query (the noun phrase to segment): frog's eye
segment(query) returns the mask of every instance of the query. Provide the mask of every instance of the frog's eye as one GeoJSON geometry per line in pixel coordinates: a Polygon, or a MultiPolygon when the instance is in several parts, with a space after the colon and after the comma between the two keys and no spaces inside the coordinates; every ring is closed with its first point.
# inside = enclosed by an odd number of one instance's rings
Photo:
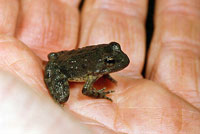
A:
{"type": "Polygon", "coordinates": [[[107,66],[113,66],[115,64],[115,60],[111,57],[109,57],[104,60],[104,61],[107,66]]]}
{"type": "Polygon", "coordinates": [[[112,43],[108,43],[112,46],[112,50],[114,51],[116,51],[120,52],[121,51],[120,44],[116,42],[110,42],[112,43]]]}
{"type": "Polygon", "coordinates": [[[50,60],[54,60],[57,59],[57,53],[50,53],[48,56],[49,61],[50,60]]]}

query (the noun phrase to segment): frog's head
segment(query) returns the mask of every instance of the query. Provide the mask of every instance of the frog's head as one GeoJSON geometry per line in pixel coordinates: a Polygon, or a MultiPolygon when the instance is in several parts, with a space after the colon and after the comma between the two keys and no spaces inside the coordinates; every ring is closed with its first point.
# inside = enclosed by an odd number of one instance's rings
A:
{"type": "Polygon", "coordinates": [[[110,73],[122,70],[123,69],[128,66],[130,61],[128,57],[121,49],[120,45],[116,42],[112,42],[108,44],[104,49],[104,53],[102,58],[104,66],[103,64],[102,68],[103,67],[101,71],[104,74],[110,73]]]}

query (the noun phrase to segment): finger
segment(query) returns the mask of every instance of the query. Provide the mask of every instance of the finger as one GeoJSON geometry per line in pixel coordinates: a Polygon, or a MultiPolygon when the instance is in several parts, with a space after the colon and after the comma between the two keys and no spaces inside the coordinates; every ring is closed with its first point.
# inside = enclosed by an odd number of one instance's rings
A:
{"type": "Polygon", "coordinates": [[[16,0],[15,1],[11,0],[0,0],[0,34],[12,35],[13,36],[15,32],[15,28],[17,21],[17,17],[19,9],[18,5],[18,1],[16,0]]]}
{"type": "Polygon", "coordinates": [[[200,6],[200,1],[193,0],[189,1],[173,0],[166,1],[162,0],[158,0],[156,4],[155,29],[153,40],[149,54],[148,60],[147,73],[146,77],[159,83],[169,88],[173,92],[182,97],[200,109],[200,88],[199,84],[200,74],[200,67],[199,69],[200,61],[199,59],[200,55],[200,46],[199,48],[200,40],[199,36],[200,34],[200,11],[199,4],[200,6]]]}
{"type": "Polygon", "coordinates": [[[39,89],[45,91],[46,91],[46,88],[43,81],[43,68],[41,60],[40,60],[34,55],[30,49],[26,47],[23,43],[12,37],[9,37],[4,35],[0,35],[0,61],[1,59],[0,66],[1,70],[6,70],[18,76],[27,83],[35,89],[39,89]]]}
{"type": "Polygon", "coordinates": [[[130,65],[126,68],[127,72],[131,72],[132,76],[141,76],[141,73],[144,61],[144,45],[145,39],[144,24],[146,13],[147,5],[147,1],[141,1],[115,0],[109,0],[111,1],[103,0],[87,0],[84,6],[83,11],[81,15],[82,20],[81,21],[80,44],[79,42],[80,47],[88,45],[104,43],[108,43],[112,41],[118,42],[122,45],[122,49],[127,53],[131,61],[130,65]]]}
{"type": "Polygon", "coordinates": [[[40,133],[48,133],[53,134],[70,132],[76,134],[88,134],[91,132],[87,128],[74,119],[67,111],[63,111],[59,106],[52,102],[46,94],[42,94],[38,95],[32,88],[12,75],[11,74],[0,71],[0,100],[1,104],[0,109],[0,116],[1,120],[0,131],[1,133],[24,134],[35,132],[40,133]]]}
{"type": "Polygon", "coordinates": [[[21,5],[21,9],[19,14],[17,27],[16,30],[16,37],[22,41],[26,44],[38,55],[43,59],[45,60],[47,59],[47,55],[49,52],[62,50],[65,49],[71,49],[75,47],[77,43],[79,23],[79,15],[77,7],[78,3],[77,0],[75,0],[70,4],[69,5],[70,2],[66,0],[65,1],[61,0],[36,0],[32,1],[26,0],[22,0],[21,5]]]}

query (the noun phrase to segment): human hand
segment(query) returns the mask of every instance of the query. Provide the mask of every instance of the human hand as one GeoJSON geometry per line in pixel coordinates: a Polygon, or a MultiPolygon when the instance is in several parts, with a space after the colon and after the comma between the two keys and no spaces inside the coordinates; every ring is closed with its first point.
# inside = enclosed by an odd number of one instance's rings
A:
{"type": "MultiPolygon", "coordinates": [[[[0,6],[5,8],[0,8],[3,15],[0,19],[5,21],[0,27],[1,35],[0,37],[1,69],[9,71],[17,76],[12,75],[2,72],[0,76],[2,83],[0,86],[0,98],[1,102],[0,115],[3,125],[0,125],[0,129],[7,132],[14,130],[26,133],[32,131],[43,133],[64,133],[68,132],[75,133],[88,133],[92,131],[96,133],[163,133],[183,133],[198,134],[200,127],[199,96],[189,89],[188,94],[192,92],[193,97],[187,99],[187,94],[180,97],[176,96],[180,94],[186,86],[184,84],[194,87],[198,83],[193,83],[193,79],[199,78],[198,71],[191,76],[193,69],[183,71],[184,75],[179,73],[181,69],[188,69],[181,66],[173,66],[173,60],[180,61],[179,56],[191,56],[180,63],[182,65],[195,66],[187,63],[198,59],[198,53],[191,53],[195,50],[193,44],[187,47],[187,51],[183,49],[185,45],[179,46],[180,50],[174,50],[177,42],[175,39],[179,39],[181,44],[190,44],[189,41],[200,42],[197,37],[200,30],[197,17],[193,16],[188,23],[187,17],[180,17],[183,21],[178,22],[175,13],[180,14],[180,11],[186,11],[181,6],[190,7],[191,1],[188,5],[180,4],[175,5],[172,1],[165,3],[162,1],[157,2],[157,8],[155,12],[155,31],[152,46],[149,52],[147,68],[147,78],[153,81],[143,79],[141,73],[144,65],[145,49],[145,32],[144,25],[147,7],[147,1],[128,2],[112,1],[86,1],[81,16],[80,21],[77,7],[79,2],[74,0],[73,3],[66,1],[53,1],[47,0],[23,1],[20,3],[7,0],[1,0],[0,6]],[[113,103],[103,99],[93,99],[86,96],[82,95],[81,91],[83,84],[78,83],[74,84],[70,87],[70,96],[63,109],[54,103],[48,93],[43,80],[43,67],[42,60],[46,60],[46,56],[49,52],[75,48],[77,43],[79,47],[92,44],[107,43],[111,41],[117,41],[122,45],[122,49],[127,53],[131,61],[130,65],[124,70],[111,75],[118,81],[118,85],[108,88],[116,91],[110,96],[113,100],[113,103]],[[177,78],[181,76],[184,79],[189,79],[188,83],[182,83],[177,78]],[[82,122],[72,118],[70,114],[75,116],[82,122]],[[81,24],[80,38],[78,36],[78,31],[81,24]],[[190,32],[178,32],[181,30],[187,30],[190,32]],[[174,20],[175,22],[168,22],[168,20],[174,20]],[[188,28],[187,25],[195,26],[188,28]],[[173,8],[169,10],[168,6],[173,8]],[[184,27],[180,24],[184,23],[184,27]],[[176,92],[171,93],[172,90],[176,92]]],[[[191,7],[192,11],[197,14],[195,8],[191,7]]],[[[200,64],[196,60],[195,65],[200,64]]]]}

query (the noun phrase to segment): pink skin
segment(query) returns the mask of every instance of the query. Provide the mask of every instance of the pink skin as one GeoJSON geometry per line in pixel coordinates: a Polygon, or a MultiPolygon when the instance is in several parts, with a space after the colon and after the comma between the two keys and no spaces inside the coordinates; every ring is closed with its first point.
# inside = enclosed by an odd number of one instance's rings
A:
{"type": "MultiPolygon", "coordinates": [[[[200,22],[199,18],[200,14],[199,1],[195,0],[186,1],[178,0],[158,0],[156,3],[155,16],[155,29],[153,38],[147,59],[146,80],[142,77],[141,72],[144,65],[145,51],[145,31],[144,26],[147,8],[147,1],[137,0],[138,1],[122,0],[86,0],[84,7],[81,13],[78,12],[78,8],[79,0],[36,0],[32,1],[24,0],[19,1],[7,0],[0,0],[0,69],[1,67],[0,76],[0,133],[26,133],[32,132],[53,134],[70,132],[76,134],[86,134],[93,133],[98,134],[133,133],[178,134],[182,133],[193,134],[199,134],[200,130],[200,66],[199,54],[200,34],[200,22]],[[127,53],[131,61],[130,65],[124,70],[111,75],[118,81],[118,85],[109,86],[107,88],[116,92],[108,96],[113,99],[113,103],[107,100],[101,99],[93,99],[81,94],[83,83],[79,83],[71,84],[69,101],[65,103],[63,108],[54,103],[48,92],[43,81],[44,60],[47,60],[46,55],[50,52],[64,49],[69,50],[77,47],[82,47],[86,45],[111,42],[109,41],[117,41],[122,45],[122,49],[127,53]],[[81,26],[80,35],[79,30],[81,26]]],[[[102,82],[98,82],[98,86],[102,86],[102,82]]]]}

